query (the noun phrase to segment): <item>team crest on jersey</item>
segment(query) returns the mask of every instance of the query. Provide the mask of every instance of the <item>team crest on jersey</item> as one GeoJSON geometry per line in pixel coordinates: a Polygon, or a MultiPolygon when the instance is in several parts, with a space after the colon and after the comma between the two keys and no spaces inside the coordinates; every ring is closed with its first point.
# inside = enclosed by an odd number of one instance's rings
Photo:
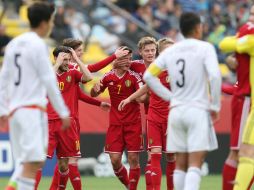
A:
{"type": "Polygon", "coordinates": [[[67,76],[66,80],[67,82],[71,82],[71,78],[72,80],[71,76],[67,76]]]}
{"type": "Polygon", "coordinates": [[[125,82],[125,86],[128,87],[132,86],[131,85],[131,81],[130,80],[126,80],[125,82]]]}

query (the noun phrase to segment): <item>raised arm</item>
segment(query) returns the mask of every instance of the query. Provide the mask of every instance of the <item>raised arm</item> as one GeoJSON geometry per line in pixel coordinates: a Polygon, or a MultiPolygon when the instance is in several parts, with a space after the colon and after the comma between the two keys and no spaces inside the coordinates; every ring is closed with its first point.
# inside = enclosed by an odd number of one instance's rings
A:
{"type": "Polygon", "coordinates": [[[227,36],[229,37],[225,37],[219,44],[219,48],[222,52],[227,53],[235,52],[237,47],[237,37],[235,36],[227,36]]]}

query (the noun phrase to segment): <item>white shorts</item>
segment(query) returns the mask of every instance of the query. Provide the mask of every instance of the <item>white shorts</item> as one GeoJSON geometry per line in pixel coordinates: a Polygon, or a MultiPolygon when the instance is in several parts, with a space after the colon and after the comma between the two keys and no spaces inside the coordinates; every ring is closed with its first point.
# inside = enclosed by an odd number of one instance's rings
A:
{"type": "Polygon", "coordinates": [[[10,129],[10,137],[13,153],[14,158],[15,160],[19,159],[22,163],[26,162],[30,162],[39,161],[37,162],[45,161],[46,157],[48,142],[48,129],[47,114],[39,109],[21,108],[13,113],[9,121],[10,129]]]}
{"type": "Polygon", "coordinates": [[[168,122],[167,137],[167,143],[166,147],[168,152],[186,152],[191,153],[189,152],[206,151],[210,151],[214,150],[218,148],[218,144],[214,128],[211,121],[209,112],[206,110],[200,108],[184,106],[178,106],[180,107],[175,107],[170,110],[168,122]]]}

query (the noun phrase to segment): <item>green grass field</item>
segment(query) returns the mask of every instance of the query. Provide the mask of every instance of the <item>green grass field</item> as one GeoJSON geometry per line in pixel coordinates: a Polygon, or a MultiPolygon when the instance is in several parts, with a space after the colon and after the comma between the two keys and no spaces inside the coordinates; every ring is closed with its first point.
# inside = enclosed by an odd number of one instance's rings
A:
{"type": "MultiPolygon", "coordinates": [[[[86,190],[124,190],[124,188],[117,179],[117,178],[113,177],[107,178],[99,178],[87,176],[83,176],[82,179],[83,189],[86,190]]],[[[221,190],[221,176],[219,175],[211,175],[202,178],[202,182],[200,190],[221,190]]],[[[49,187],[51,182],[51,178],[49,177],[43,177],[39,187],[39,190],[47,190],[49,187]]],[[[138,189],[139,190],[145,190],[145,184],[144,177],[142,176],[139,182],[138,189]]],[[[8,181],[8,178],[0,178],[0,190],[3,190],[8,181]]],[[[166,190],[165,181],[165,177],[163,177],[162,182],[162,190],[166,190]]],[[[68,187],[65,189],[69,190],[73,189],[72,188],[71,184],[69,183],[68,182],[68,187]]]]}

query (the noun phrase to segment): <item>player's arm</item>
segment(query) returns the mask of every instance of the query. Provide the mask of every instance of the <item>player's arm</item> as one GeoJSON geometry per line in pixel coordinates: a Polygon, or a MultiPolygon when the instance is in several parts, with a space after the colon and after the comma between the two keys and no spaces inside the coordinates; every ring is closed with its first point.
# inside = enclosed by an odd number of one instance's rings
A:
{"type": "Polygon", "coordinates": [[[144,85],[140,88],[134,93],[127,98],[121,101],[118,107],[118,110],[121,111],[123,110],[125,106],[131,102],[136,101],[142,102],[142,98],[143,99],[145,98],[147,93],[149,90],[148,91],[148,86],[146,85],[144,85]]]}
{"type": "Polygon", "coordinates": [[[229,37],[225,37],[219,44],[219,48],[222,52],[227,53],[235,52],[237,47],[237,36],[227,36],[229,37]]]}
{"type": "Polygon", "coordinates": [[[69,111],[65,104],[60,92],[57,86],[57,81],[56,76],[51,64],[48,53],[46,48],[44,46],[43,48],[39,47],[37,52],[38,54],[40,53],[41,54],[37,56],[38,58],[37,64],[33,66],[37,69],[38,76],[47,90],[47,94],[51,103],[56,111],[62,119],[68,118],[69,116],[69,111]]]}
{"type": "Polygon", "coordinates": [[[0,72],[0,117],[2,117],[2,122],[4,122],[6,117],[9,113],[8,102],[8,95],[7,91],[8,85],[10,74],[10,67],[8,65],[9,60],[8,55],[5,55],[4,57],[3,64],[2,68],[0,72]]]}
{"type": "Polygon", "coordinates": [[[208,74],[208,78],[210,87],[211,103],[210,110],[213,112],[219,112],[221,104],[220,98],[221,96],[221,75],[218,62],[217,57],[215,50],[213,46],[209,44],[209,45],[206,50],[205,60],[204,63],[206,70],[208,74]]]}
{"type": "Polygon", "coordinates": [[[78,94],[79,100],[80,100],[87,103],[92,105],[99,106],[101,105],[101,101],[95,99],[87,95],[82,91],[80,87],[78,87],[78,94]]]}
{"type": "Polygon", "coordinates": [[[82,78],[82,82],[86,82],[91,81],[93,77],[92,76],[90,72],[86,66],[78,57],[76,54],[76,53],[71,47],[70,50],[73,58],[75,61],[79,66],[80,70],[83,75],[82,78]]]}
{"type": "Polygon", "coordinates": [[[163,59],[164,52],[162,52],[162,53],[155,61],[155,62],[150,65],[146,71],[143,78],[146,83],[152,91],[164,100],[169,102],[172,96],[172,93],[163,85],[162,84],[158,78],[159,75],[163,70],[164,65],[162,65],[166,62],[163,59]]]}
{"type": "Polygon", "coordinates": [[[128,54],[128,50],[124,50],[124,47],[122,47],[118,48],[115,52],[115,53],[108,57],[94,64],[91,64],[87,66],[88,70],[91,72],[96,72],[102,69],[112,62],[116,59],[124,56],[128,54]]]}
{"type": "Polygon", "coordinates": [[[250,56],[254,56],[254,35],[246,35],[242,37],[237,40],[237,47],[236,51],[239,53],[246,53],[250,55],[250,56]]]}

